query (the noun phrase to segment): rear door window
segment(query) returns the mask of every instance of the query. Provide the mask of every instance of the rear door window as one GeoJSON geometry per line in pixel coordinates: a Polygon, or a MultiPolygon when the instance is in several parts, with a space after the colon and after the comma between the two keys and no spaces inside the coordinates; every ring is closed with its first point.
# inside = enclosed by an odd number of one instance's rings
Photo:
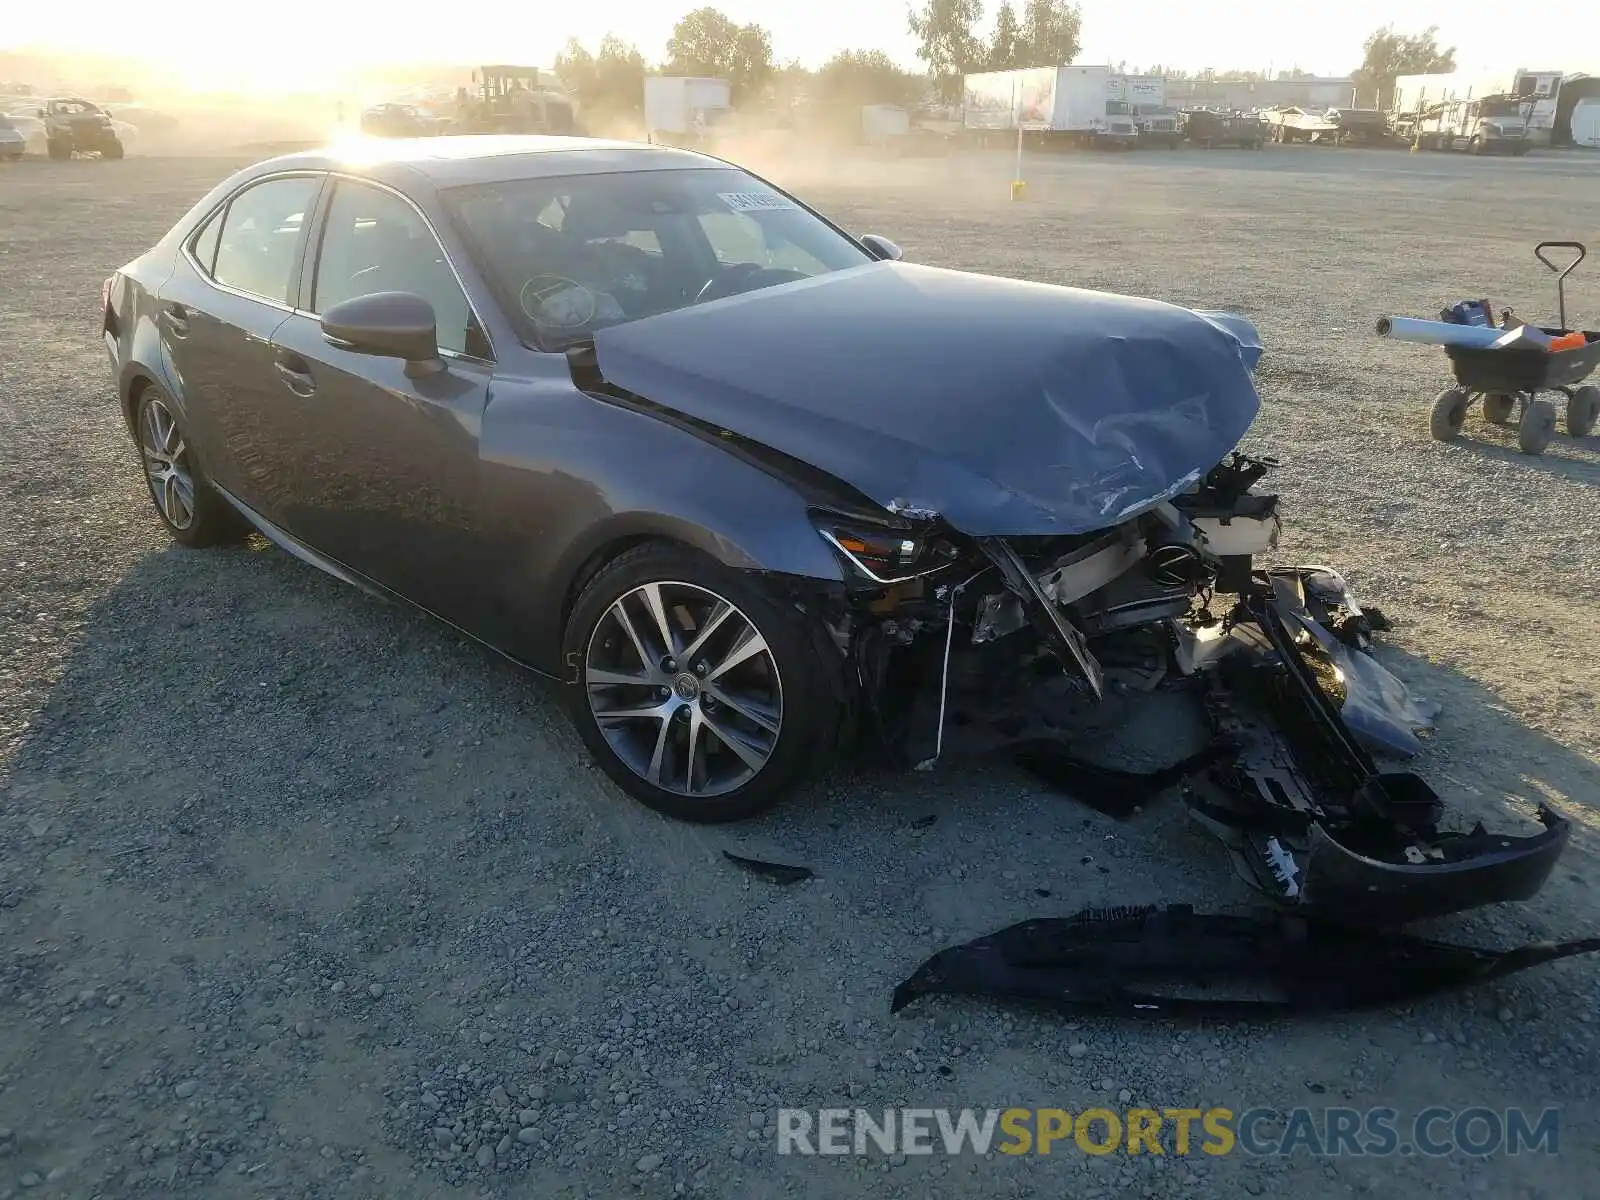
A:
{"type": "Polygon", "coordinates": [[[195,259],[208,275],[213,273],[219,236],[221,231],[223,211],[219,210],[210,217],[191,241],[190,249],[195,259]]]}
{"type": "Polygon", "coordinates": [[[222,219],[212,274],[217,283],[282,304],[289,303],[290,287],[295,270],[302,231],[321,186],[320,176],[296,176],[263,181],[234,196],[222,219]]]}

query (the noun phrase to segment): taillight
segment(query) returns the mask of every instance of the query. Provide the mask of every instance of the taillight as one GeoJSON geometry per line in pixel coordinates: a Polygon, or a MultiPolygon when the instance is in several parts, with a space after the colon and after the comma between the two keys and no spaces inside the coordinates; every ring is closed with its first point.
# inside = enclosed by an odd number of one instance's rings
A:
{"type": "Polygon", "coordinates": [[[108,277],[103,281],[102,288],[102,311],[104,315],[110,308],[110,299],[112,290],[116,277],[113,275],[108,277]]]}

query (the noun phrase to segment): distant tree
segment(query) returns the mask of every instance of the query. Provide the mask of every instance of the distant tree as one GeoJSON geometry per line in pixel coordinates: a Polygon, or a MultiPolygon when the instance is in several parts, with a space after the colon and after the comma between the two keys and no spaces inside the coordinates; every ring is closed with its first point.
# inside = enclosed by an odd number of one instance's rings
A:
{"type": "Polygon", "coordinates": [[[773,70],[770,34],[760,26],[752,24],[740,26],[714,7],[703,7],[689,13],[676,24],[667,45],[669,73],[729,79],[735,103],[757,96],[773,70]]]}
{"type": "Polygon", "coordinates": [[[555,72],[568,89],[576,96],[581,105],[588,106],[596,92],[596,81],[597,77],[594,57],[577,38],[569,38],[561,52],[556,56],[553,64],[555,72]]]}
{"type": "Polygon", "coordinates": [[[1022,47],[1021,28],[1010,0],[1002,0],[997,13],[995,29],[991,37],[986,66],[992,70],[1002,70],[1031,65],[1019,60],[1019,51],[1022,47]]]}
{"type": "Polygon", "coordinates": [[[831,106],[855,108],[868,104],[908,105],[915,102],[922,90],[922,79],[899,68],[882,50],[865,51],[841,51],[818,70],[814,78],[814,90],[818,99],[831,106]]]}
{"type": "Polygon", "coordinates": [[[1387,109],[1391,103],[1396,79],[1402,75],[1446,72],[1456,69],[1455,48],[1441,49],[1437,42],[1438,26],[1431,26],[1418,35],[1397,34],[1391,26],[1385,26],[1371,34],[1364,44],[1364,60],[1352,75],[1360,92],[1376,95],[1378,108],[1387,109]]]}
{"type": "Polygon", "coordinates": [[[946,100],[956,99],[962,91],[961,76],[981,67],[987,56],[987,49],[973,31],[982,16],[982,0],[924,0],[921,7],[908,11],[908,30],[919,42],[918,56],[927,64],[936,88],[946,100]]]}
{"type": "Polygon", "coordinates": [[[629,111],[642,107],[643,80],[648,69],[643,56],[635,46],[612,34],[607,34],[602,39],[594,61],[597,92],[603,105],[629,111]]]}
{"type": "Polygon", "coordinates": [[[576,39],[569,39],[554,63],[556,73],[576,97],[583,109],[626,112],[638,109],[642,103],[643,80],[647,66],[637,48],[613,34],[603,36],[597,54],[592,54],[576,39]]]}
{"type": "Polygon", "coordinates": [[[1069,65],[1081,51],[1082,10],[1067,0],[1027,0],[1022,23],[1022,38],[1028,65],[1069,65]]]}

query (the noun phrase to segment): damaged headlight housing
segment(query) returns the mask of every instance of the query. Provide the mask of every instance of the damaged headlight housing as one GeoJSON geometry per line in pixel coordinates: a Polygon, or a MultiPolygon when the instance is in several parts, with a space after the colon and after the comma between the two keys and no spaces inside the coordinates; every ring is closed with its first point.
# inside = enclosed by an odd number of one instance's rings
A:
{"type": "Polygon", "coordinates": [[[922,529],[875,524],[814,510],[812,517],[818,532],[848,564],[868,580],[882,584],[901,582],[928,574],[944,566],[956,556],[955,549],[922,529]]]}

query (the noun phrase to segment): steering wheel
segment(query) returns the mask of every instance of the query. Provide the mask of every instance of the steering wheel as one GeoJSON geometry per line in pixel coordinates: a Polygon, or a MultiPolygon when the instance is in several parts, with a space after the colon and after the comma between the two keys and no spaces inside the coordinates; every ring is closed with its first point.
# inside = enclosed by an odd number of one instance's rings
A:
{"type": "Polygon", "coordinates": [[[730,264],[707,280],[696,295],[694,303],[699,304],[763,287],[801,280],[808,277],[803,273],[792,269],[772,268],[749,262],[730,264]]]}
{"type": "Polygon", "coordinates": [[[539,273],[526,280],[519,291],[519,306],[527,317],[537,325],[555,329],[576,329],[588,324],[594,319],[598,305],[598,297],[594,290],[573,279],[549,273],[539,273]],[[545,302],[559,295],[568,295],[577,306],[562,319],[553,319],[553,315],[544,311],[545,302]]]}

